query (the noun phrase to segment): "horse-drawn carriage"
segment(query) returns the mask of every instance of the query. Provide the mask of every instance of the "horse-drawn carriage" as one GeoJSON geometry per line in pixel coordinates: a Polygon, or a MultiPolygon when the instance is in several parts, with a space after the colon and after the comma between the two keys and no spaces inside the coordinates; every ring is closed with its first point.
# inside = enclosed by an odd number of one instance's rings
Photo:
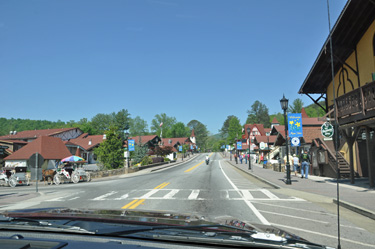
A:
{"type": "Polygon", "coordinates": [[[28,167],[24,166],[15,166],[13,167],[4,167],[2,172],[0,174],[0,184],[6,186],[14,187],[17,185],[29,185],[30,181],[30,179],[26,172],[28,167]]]}
{"type": "Polygon", "coordinates": [[[77,183],[80,181],[87,181],[87,182],[91,181],[90,173],[85,171],[82,166],[82,164],[74,165],[76,164],[72,165],[68,164],[69,165],[65,165],[61,168],[56,169],[56,173],[53,178],[53,182],[57,185],[58,185],[62,182],[70,182],[77,183]]]}

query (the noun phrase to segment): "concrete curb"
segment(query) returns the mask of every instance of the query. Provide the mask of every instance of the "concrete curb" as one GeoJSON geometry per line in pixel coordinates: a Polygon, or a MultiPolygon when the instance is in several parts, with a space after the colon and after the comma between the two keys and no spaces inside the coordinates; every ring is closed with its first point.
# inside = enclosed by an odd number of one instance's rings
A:
{"type": "MultiPolygon", "coordinates": [[[[353,204],[340,200],[339,202],[341,207],[343,207],[357,213],[367,217],[371,219],[375,220],[375,213],[371,211],[353,204]]],[[[337,199],[334,198],[333,201],[333,203],[337,204],[338,203],[337,199]]]]}

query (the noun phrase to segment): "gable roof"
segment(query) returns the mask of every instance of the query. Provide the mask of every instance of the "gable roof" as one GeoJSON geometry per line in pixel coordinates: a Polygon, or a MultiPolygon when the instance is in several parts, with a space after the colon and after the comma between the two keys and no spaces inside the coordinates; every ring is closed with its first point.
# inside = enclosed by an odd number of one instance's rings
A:
{"type": "Polygon", "coordinates": [[[279,122],[276,117],[274,117],[271,123],[274,124],[279,124],[279,122]]]}
{"type": "Polygon", "coordinates": [[[76,129],[80,129],[78,128],[60,128],[58,129],[52,129],[34,130],[30,130],[18,132],[17,133],[13,135],[10,135],[0,136],[1,141],[2,140],[9,140],[9,139],[13,140],[26,139],[30,139],[39,137],[44,136],[52,136],[68,131],[76,129]]]}
{"type": "Polygon", "coordinates": [[[60,138],[44,136],[41,136],[23,147],[4,159],[5,160],[26,160],[30,158],[30,156],[37,152],[42,155],[44,159],[51,160],[60,160],[64,158],[72,155],[64,144],[60,138]]]}
{"type": "Polygon", "coordinates": [[[185,137],[181,137],[183,138],[162,138],[162,144],[165,146],[173,146],[177,144],[178,142],[181,145],[187,143],[192,143],[190,139],[191,138],[185,137]],[[169,143],[170,142],[172,143],[169,143]]]}
{"type": "Polygon", "coordinates": [[[83,134],[79,137],[74,139],[70,139],[68,143],[72,143],[81,147],[87,151],[97,146],[101,143],[103,142],[103,135],[91,135],[83,134]]]}
{"type": "MultiPolygon", "coordinates": [[[[349,0],[342,11],[331,31],[332,37],[332,45],[335,58],[333,61],[334,73],[335,75],[341,69],[342,65],[352,53],[358,43],[375,19],[375,6],[374,1],[369,1],[349,0]]],[[[300,89],[298,93],[302,94],[317,93],[325,93],[329,84],[332,80],[331,64],[330,41],[328,36],[318,56],[300,89]]]]}
{"type": "Polygon", "coordinates": [[[245,124],[244,127],[244,132],[246,137],[248,137],[247,128],[250,128],[250,132],[251,131],[255,128],[253,127],[257,128],[257,129],[260,133],[260,135],[266,135],[265,133],[265,129],[263,124],[245,124]]]}

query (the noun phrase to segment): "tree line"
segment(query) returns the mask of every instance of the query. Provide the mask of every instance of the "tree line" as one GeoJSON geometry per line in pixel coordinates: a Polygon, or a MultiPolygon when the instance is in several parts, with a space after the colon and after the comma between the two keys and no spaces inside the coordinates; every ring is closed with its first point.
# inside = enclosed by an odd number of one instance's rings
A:
{"type": "Polygon", "coordinates": [[[149,127],[147,121],[138,116],[133,119],[127,109],[123,109],[119,111],[107,114],[101,113],[97,114],[90,120],[86,118],[83,118],[78,121],[71,120],[67,122],[59,120],[55,122],[44,120],[17,119],[11,118],[12,119],[0,118],[0,135],[7,135],[11,131],[18,131],[46,129],[64,128],[79,127],[82,131],[91,135],[101,135],[113,128],[119,130],[122,137],[126,127],[129,127],[129,133],[131,137],[146,135],[161,135],[165,138],[178,137],[190,137],[191,130],[194,129],[197,141],[197,145],[202,148],[206,148],[206,143],[208,136],[208,131],[206,125],[197,120],[192,120],[188,123],[178,122],[176,118],[169,116],[164,113],[156,114],[149,127]]]}

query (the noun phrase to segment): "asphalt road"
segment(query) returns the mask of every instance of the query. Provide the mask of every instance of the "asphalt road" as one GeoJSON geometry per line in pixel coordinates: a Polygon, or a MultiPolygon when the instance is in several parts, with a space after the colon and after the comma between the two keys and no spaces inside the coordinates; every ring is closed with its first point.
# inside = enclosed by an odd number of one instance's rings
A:
{"type": "MultiPolygon", "coordinates": [[[[59,207],[105,209],[130,209],[164,211],[187,214],[196,214],[207,220],[216,220],[223,221],[235,218],[239,220],[254,223],[271,224],[299,235],[311,241],[333,247],[337,247],[337,224],[336,207],[331,201],[322,196],[312,196],[302,192],[274,188],[243,172],[239,171],[224,160],[219,153],[210,154],[210,164],[206,165],[204,159],[206,154],[199,155],[191,161],[168,168],[150,173],[133,176],[129,174],[108,179],[96,179],[87,183],[52,185],[47,186],[39,185],[39,193],[35,194],[35,186],[17,186],[16,188],[0,187],[0,210],[9,209],[59,207]]],[[[375,221],[344,209],[341,220],[341,248],[375,248],[375,221]]]]}

